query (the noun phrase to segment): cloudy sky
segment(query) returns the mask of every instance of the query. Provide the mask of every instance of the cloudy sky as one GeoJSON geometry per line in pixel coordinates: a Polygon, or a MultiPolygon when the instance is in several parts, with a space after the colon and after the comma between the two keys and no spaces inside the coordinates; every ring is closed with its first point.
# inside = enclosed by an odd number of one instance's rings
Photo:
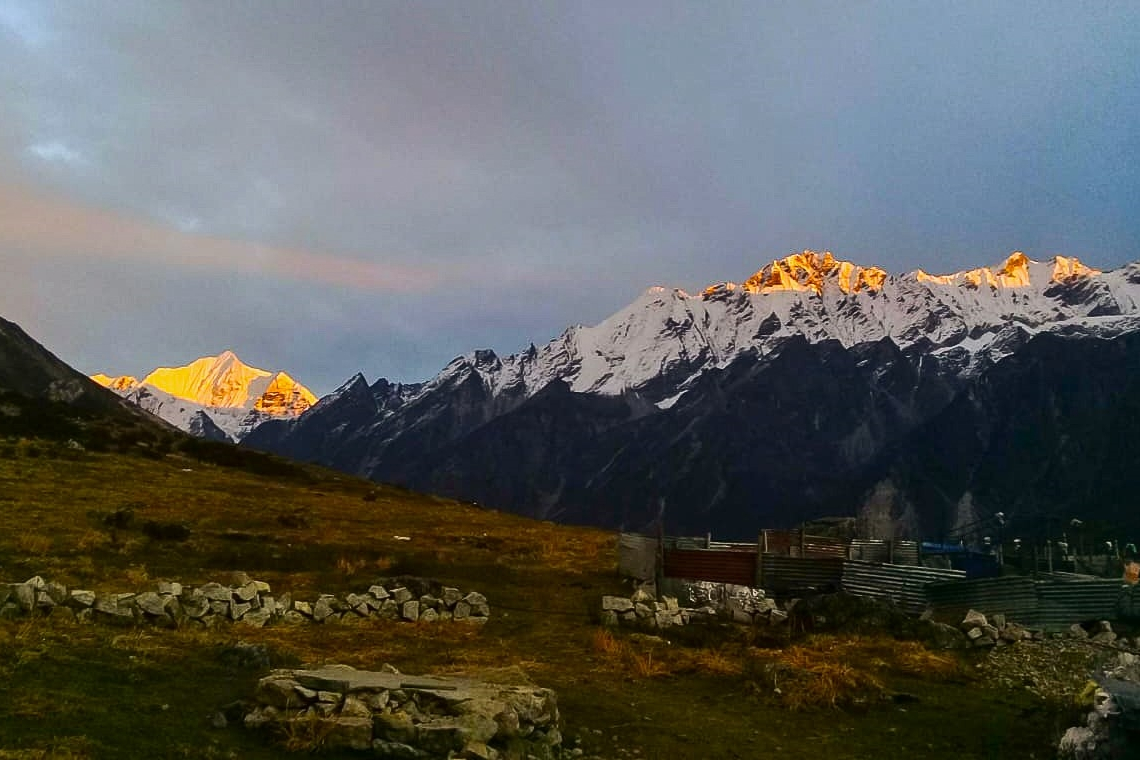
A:
{"type": "Polygon", "coordinates": [[[1140,4],[1133,2],[703,2],[322,1],[218,2],[0,0],[0,310],[81,371],[138,374],[232,347],[250,364],[287,370],[322,393],[357,371],[398,380],[424,380],[458,354],[483,346],[507,354],[550,339],[571,323],[595,323],[655,283],[694,289],[715,281],[744,279],[767,261],[810,246],[893,271],[948,271],[998,262],[1016,248],[1040,259],[1063,252],[1105,269],[1140,258],[1140,4]]]}

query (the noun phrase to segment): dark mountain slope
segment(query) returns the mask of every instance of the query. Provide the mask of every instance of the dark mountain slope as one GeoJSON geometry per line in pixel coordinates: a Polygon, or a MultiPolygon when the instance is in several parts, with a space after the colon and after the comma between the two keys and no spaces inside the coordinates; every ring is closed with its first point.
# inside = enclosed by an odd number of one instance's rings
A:
{"type": "Polygon", "coordinates": [[[896,493],[890,510],[896,519],[909,508],[919,517],[918,530],[927,535],[947,534],[968,522],[986,523],[999,510],[1009,518],[1008,530],[1030,538],[1056,537],[1074,517],[1090,523],[1113,524],[1140,536],[1140,334],[1129,334],[1113,339],[1070,339],[1044,333],[970,383],[949,406],[882,456],[883,481],[896,493]]]}

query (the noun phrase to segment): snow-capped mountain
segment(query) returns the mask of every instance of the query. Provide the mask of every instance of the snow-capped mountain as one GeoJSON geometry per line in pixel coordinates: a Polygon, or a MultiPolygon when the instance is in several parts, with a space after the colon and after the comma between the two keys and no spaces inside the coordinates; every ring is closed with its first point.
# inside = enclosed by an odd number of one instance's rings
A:
{"type": "Polygon", "coordinates": [[[514,389],[529,397],[556,378],[568,383],[573,391],[614,395],[647,388],[657,403],[665,403],[704,370],[726,366],[744,352],[766,354],[783,339],[801,335],[813,343],[836,339],[846,347],[888,338],[903,349],[918,345],[962,359],[965,367],[990,359],[991,348],[1016,328],[1030,335],[1042,330],[1085,330],[1095,334],[1132,329],[1140,316],[1140,265],[1102,274],[1066,256],[1039,263],[1016,251],[1000,265],[947,275],[930,275],[920,270],[901,276],[835,259],[832,254],[806,251],[772,262],[741,283],[722,282],[693,295],[679,289],[650,288],[629,305],[594,327],[574,326],[546,345],[501,359],[486,351],[458,357],[422,389],[425,394],[457,373],[475,371],[494,395],[514,389]],[[679,382],[660,384],[662,375],[674,376],[679,382]]]}
{"type": "Polygon", "coordinates": [[[991,370],[1050,334],[1065,340],[1108,340],[1140,330],[1140,263],[1102,273],[1065,256],[1036,262],[1017,251],[998,265],[945,275],[917,271],[897,275],[835,259],[831,254],[804,251],[770,263],[740,283],[722,282],[695,293],[654,287],[595,327],[574,326],[547,344],[504,358],[484,349],[457,358],[426,383],[403,386],[356,377],[295,420],[270,421],[252,432],[244,443],[371,477],[554,519],[634,527],[655,517],[659,498],[675,504],[670,518],[675,529],[748,531],[814,516],[858,497],[889,453],[960,395],[989,380],[991,370]]]}
{"type": "Polygon", "coordinates": [[[284,372],[271,372],[246,365],[231,351],[227,350],[215,357],[202,357],[185,366],[157,368],[140,382],[133,376],[110,377],[104,374],[93,375],[91,379],[177,427],[202,437],[238,441],[258,425],[270,419],[295,418],[318,401],[311,391],[284,372]]]}

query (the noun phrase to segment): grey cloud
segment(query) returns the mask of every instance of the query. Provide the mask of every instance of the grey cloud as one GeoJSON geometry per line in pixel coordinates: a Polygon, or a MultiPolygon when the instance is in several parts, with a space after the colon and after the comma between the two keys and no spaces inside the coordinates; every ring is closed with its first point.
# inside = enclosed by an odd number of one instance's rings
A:
{"type": "MultiPolygon", "coordinates": [[[[107,2],[95,3],[11,1],[0,15],[0,178],[65,203],[228,244],[237,259],[260,247],[331,257],[350,272],[392,270],[437,273],[419,292],[371,297],[316,279],[307,286],[250,266],[186,272],[186,250],[147,264],[104,249],[98,281],[139,323],[178,318],[180,346],[206,346],[227,320],[259,325],[242,332],[239,354],[290,343],[273,320],[253,319],[231,302],[291,302],[289,321],[308,337],[312,374],[362,369],[403,379],[429,374],[457,353],[481,345],[507,352],[550,337],[569,323],[597,321],[652,283],[697,288],[715,280],[744,278],[768,259],[810,246],[890,269],[945,271],[995,262],[1017,247],[1042,257],[1061,251],[1105,268],[1140,257],[1140,130],[1140,11],[1128,3],[1020,8],[1007,4],[576,2],[107,2]],[[140,268],[194,288],[159,287],[170,305],[150,306],[127,290],[140,268]]],[[[27,282],[11,277],[0,283],[0,302],[28,315],[27,282]]],[[[153,340],[129,365],[171,361],[153,340]]],[[[55,262],[38,275],[62,289],[82,286],[61,275],[55,262]]],[[[66,338],[64,317],[26,326],[66,338]]],[[[89,350],[129,353],[102,340],[89,350]]]]}

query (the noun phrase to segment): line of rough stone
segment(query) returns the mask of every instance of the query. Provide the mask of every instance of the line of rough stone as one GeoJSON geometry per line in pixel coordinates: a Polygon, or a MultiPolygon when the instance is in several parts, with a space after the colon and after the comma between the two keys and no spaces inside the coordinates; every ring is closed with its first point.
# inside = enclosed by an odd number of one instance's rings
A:
{"type": "Polygon", "coordinates": [[[658,599],[652,592],[640,587],[630,597],[606,595],[602,599],[601,624],[608,626],[628,625],[644,628],[663,628],[728,620],[750,624],[763,623],[776,626],[786,623],[789,611],[779,608],[775,600],[766,597],[762,590],[749,587],[747,595],[730,596],[719,607],[710,604],[695,608],[681,607],[676,597],[663,596],[658,599]]]}
{"type": "Polygon", "coordinates": [[[366,592],[344,595],[321,594],[313,601],[294,599],[289,592],[274,596],[268,583],[251,579],[243,573],[237,573],[230,585],[211,582],[198,587],[188,587],[176,582],[158,582],[155,589],[136,593],[96,593],[88,590],[72,589],[36,576],[22,583],[0,585],[0,620],[36,615],[71,618],[81,622],[103,622],[126,625],[147,624],[173,628],[190,625],[209,627],[228,622],[260,627],[273,623],[294,624],[310,623],[323,624],[340,623],[349,624],[369,619],[416,622],[464,621],[476,624],[485,623],[491,614],[486,597],[478,592],[466,592],[444,586],[438,596],[427,594],[417,596],[399,582],[372,585],[366,592]]]}

